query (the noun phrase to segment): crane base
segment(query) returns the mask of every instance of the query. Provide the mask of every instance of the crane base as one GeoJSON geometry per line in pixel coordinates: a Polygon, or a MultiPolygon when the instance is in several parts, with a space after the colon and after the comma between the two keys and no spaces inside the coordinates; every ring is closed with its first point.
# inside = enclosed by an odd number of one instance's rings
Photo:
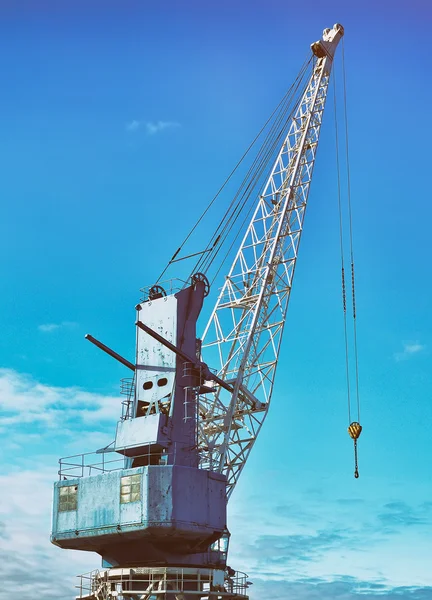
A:
{"type": "Polygon", "coordinates": [[[249,600],[247,591],[250,584],[245,573],[236,572],[229,568],[225,570],[198,568],[171,567],[151,567],[113,568],[101,571],[97,570],[87,574],[79,576],[81,583],[77,586],[80,593],[76,596],[77,600],[116,600],[123,598],[130,600],[249,600]]]}

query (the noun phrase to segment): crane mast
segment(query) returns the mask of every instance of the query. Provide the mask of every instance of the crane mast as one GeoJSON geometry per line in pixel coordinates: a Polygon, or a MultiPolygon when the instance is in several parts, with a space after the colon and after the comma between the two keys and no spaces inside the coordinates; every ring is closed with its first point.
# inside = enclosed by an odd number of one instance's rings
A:
{"type": "Polygon", "coordinates": [[[199,404],[203,417],[199,422],[200,442],[205,452],[208,465],[214,465],[227,476],[227,494],[231,494],[255,441],[269,408],[293,278],[315,160],[335,49],[343,33],[343,28],[336,24],[333,29],[325,29],[322,41],[312,45],[316,60],[310,80],[292,119],[288,132],[258,202],[254,213],[221,291],[203,336],[202,349],[212,357],[211,366],[218,365],[218,375],[233,385],[232,395],[219,387],[213,395],[202,398],[199,404]]]}
{"type": "Polygon", "coordinates": [[[52,542],[61,548],[97,552],[102,558],[102,568],[81,577],[77,599],[87,600],[249,600],[247,575],[236,572],[227,565],[229,534],[227,527],[227,503],[268,412],[301,236],[335,49],[344,32],[341,24],[325,30],[322,39],[311,46],[314,57],[313,72],[288,125],[288,130],[201,339],[197,338],[196,325],[210,287],[204,273],[194,273],[188,283],[167,291],[159,285],[151,286],[136,307],[136,361],[127,360],[89,334],[87,339],[133,372],[133,377],[122,382],[122,391],[126,396],[113,443],[93,453],[60,459],[59,479],[54,485],[52,542]]]}

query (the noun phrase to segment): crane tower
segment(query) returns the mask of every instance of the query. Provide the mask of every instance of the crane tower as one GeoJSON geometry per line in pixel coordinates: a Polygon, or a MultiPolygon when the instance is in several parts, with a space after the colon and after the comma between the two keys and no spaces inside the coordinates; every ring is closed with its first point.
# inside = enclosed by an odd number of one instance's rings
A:
{"type": "Polygon", "coordinates": [[[229,536],[226,514],[228,501],[268,412],[317,148],[335,50],[345,30],[338,24],[324,31],[322,39],[311,45],[314,61],[312,74],[288,126],[288,131],[267,180],[201,339],[197,337],[196,324],[210,287],[206,275],[198,271],[180,287],[152,285],[136,308],[136,360],[131,363],[91,336],[87,338],[130,369],[132,377],[122,380],[123,408],[113,444],[94,453],[60,459],[59,480],[54,485],[52,542],[62,548],[97,552],[102,558],[102,569],[81,577],[78,598],[89,600],[248,600],[248,576],[227,566],[229,536]]]}

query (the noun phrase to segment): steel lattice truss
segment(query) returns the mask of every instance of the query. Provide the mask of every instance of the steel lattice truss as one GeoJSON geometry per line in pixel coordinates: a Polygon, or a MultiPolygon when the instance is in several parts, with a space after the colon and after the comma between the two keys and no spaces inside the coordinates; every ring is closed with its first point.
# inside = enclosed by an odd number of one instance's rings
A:
{"type": "Polygon", "coordinates": [[[256,209],[222,289],[203,336],[203,357],[211,366],[219,365],[218,375],[234,387],[232,394],[220,388],[199,398],[198,440],[202,456],[202,467],[223,472],[228,478],[227,494],[231,494],[266,416],[270,403],[282,336],[293,279],[328,87],[332,56],[327,55],[317,59],[307,88],[290,123],[289,130],[258,203],[256,209]]]}

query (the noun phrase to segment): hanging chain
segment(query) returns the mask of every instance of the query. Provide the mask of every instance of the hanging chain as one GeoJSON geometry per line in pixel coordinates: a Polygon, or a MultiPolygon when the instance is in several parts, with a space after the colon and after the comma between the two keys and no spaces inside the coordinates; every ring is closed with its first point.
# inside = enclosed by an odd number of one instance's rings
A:
{"type": "Polygon", "coordinates": [[[354,268],[354,264],[352,261],[351,266],[352,286],[352,296],[353,314],[353,318],[355,321],[356,317],[356,310],[355,291],[355,283],[354,268]]]}
{"type": "Polygon", "coordinates": [[[350,249],[351,261],[352,289],[353,315],[353,334],[354,356],[355,372],[356,392],[357,414],[358,423],[360,421],[360,407],[359,384],[359,373],[358,362],[357,339],[356,309],[355,292],[354,261],[353,238],[352,216],[351,201],[351,180],[349,154],[349,135],[347,109],[347,88],[346,83],[345,56],[344,41],[342,38],[342,64],[343,86],[344,110],[345,136],[345,147],[347,174],[347,200],[348,206],[349,228],[350,249]]]}
{"type": "Polygon", "coordinates": [[[354,443],[355,468],[354,476],[357,480],[358,476],[359,478],[358,465],[357,442],[359,438],[362,431],[362,426],[357,422],[352,422],[348,428],[348,432],[351,438],[353,439],[354,443]]]}
{"type": "Polygon", "coordinates": [[[343,265],[341,270],[342,280],[342,289],[343,307],[343,311],[345,315],[346,313],[346,292],[345,279],[344,268],[343,265]]]}
{"type": "Polygon", "coordinates": [[[348,423],[351,423],[351,397],[350,388],[349,365],[348,337],[347,324],[346,299],[346,289],[344,263],[344,253],[342,208],[341,193],[340,168],[339,157],[339,144],[337,118],[336,89],[336,77],[335,72],[332,73],[334,86],[334,108],[335,130],[336,152],[337,180],[339,220],[339,232],[340,244],[341,266],[342,290],[343,311],[344,319],[344,332],[345,354],[346,381],[347,389],[348,423]]]}
{"type": "Polygon", "coordinates": [[[359,478],[358,466],[358,462],[357,445],[357,440],[354,440],[354,446],[355,464],[355,469],[354,476],[356,479],[359,478]]]}

